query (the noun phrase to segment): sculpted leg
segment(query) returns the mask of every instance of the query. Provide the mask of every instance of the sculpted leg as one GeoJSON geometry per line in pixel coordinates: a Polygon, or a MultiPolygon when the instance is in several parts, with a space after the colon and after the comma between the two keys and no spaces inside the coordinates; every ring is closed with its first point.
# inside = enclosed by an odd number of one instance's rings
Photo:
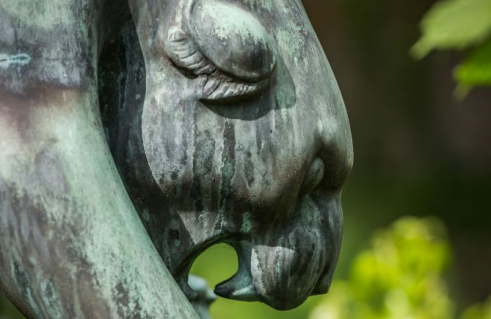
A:
{"type": "Polygon", "coordinates": [[[109,19],[100,19],[105,4],[101,1],[55,0],[5,0],[0,2],[0,285],[19,309],[30,319],[74,318],[198,318],[158,255],[130,201],[117,173],[103,134],[99,112],[97,85],[97,61],[102,28],[109,19]]]}

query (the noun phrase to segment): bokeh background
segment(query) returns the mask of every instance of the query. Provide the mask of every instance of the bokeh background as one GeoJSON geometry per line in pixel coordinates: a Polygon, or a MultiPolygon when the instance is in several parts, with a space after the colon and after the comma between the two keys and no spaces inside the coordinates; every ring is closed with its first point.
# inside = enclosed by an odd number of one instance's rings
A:
{"type": "MultiPolygon", "coordinates": [[[[485,303],[491,292],[491,86],[491,71],[486,76],[485,69],[491,70],[491,6],[489,0],[442,0],[440,6],[429,0],[302,0],[307,12],[330,61],[344,96],[351,122],[356,156],[354,170],[344,192],[345,234],[340,261],[332,291],[330,295],[310,298],[306,304],[292,311],[279,312],[262,305],[219,300],[212,307],[213,319],[368,319],[373,318],[414,319],[491,319],[491,305],[485,303]],[[460,64],[467,60],[471,68],[463,73],[460,64]],[[424,30],[429,36],[414,49],[424,30]]],[[[208,250],[194,265],[193,272],[204,277],[213,285],[231,276],[236,271],[237,263],[234,250],[220,244],[208,250]]],[[[4,298],[0,296],[0,319],[22,318],[4,298]]]]}

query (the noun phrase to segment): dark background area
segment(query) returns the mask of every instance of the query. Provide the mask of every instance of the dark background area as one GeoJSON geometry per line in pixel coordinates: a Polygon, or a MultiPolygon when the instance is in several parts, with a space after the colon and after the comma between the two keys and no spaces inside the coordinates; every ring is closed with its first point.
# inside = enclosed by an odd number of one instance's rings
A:
{"type": "MultiPolygon", "coordinates": [[[[436,52],[419,61],[410,56],[409,51],[420,35],[419,21],[435,1],[421,0],[304,0],[304,5],[328,57],[344,96],[352,127],[355,152],[355,168],[344,193],[344,203],[346,220],[345,243],[341,264],[349,259],[374,229],[385,226],[401,215],[438,216],[447,226],[453,252],[453,265],[451,277],[459,307],[485,300],[491,292],[491,210],[488,197],[491,189],[491,88],[476,88],[462,101],[453,95],[456,84],[452,77],[454,68],[461,58],[457,53],[436,52]]],[[[341,266],[338,275],[343,277],[343,270],[341,266]]]]}

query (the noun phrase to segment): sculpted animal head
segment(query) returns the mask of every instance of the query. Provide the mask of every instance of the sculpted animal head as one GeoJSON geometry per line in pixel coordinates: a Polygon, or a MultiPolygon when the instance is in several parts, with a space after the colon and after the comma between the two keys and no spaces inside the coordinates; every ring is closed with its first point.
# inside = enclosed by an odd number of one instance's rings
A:
{"type": "Polygon", "coordinates": [[[118,127],[107,124],[113,153],[130,195],[164,261],[188,297],[193,298],[193,292],[187,284],[190,267],[197,256],[211,245],[224,242],[234,247],[239,259],[239,269],[236,275],[216,287],[216,294],[231,299],[264,302],[277,309],[289,309],[300,305],[308,296],[328,292],[340,249],[342,230],[341,188],[351,169],[353,156],[349,124],[341,95],[328,62],[299,0],[170,0],[138,4],[132,10],[145,67],[145,81],[138,80],[142,67],[138,67],[139,50],[126,55],[128,82],[134,86],[117,109],[109,110],[106,118],[117,118],[118,127]]]}

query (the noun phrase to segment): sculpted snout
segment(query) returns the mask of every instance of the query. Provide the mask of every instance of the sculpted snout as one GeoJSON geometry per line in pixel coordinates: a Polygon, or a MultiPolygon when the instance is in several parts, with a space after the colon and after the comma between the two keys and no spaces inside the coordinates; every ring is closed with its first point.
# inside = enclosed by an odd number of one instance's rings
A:
{"type": "Polygon", "coordinates": [[[261,301],[279,310],[286,310],[294,308],[302,304],[309,296],[328,292],[340,247],[341,238],[342,214],[338,198],[334,198],[323,207],[319,207],[311,197],[303,199],[304,203],[298,205],[296,217],[286,218],[266,228],[257,225],[257,230],[250,240],[245,239],[233,244],[239,259],[239,270],[233,277],[217,286],[215,291],[217,295],[230,299],[246,301],[261,301]]]}

